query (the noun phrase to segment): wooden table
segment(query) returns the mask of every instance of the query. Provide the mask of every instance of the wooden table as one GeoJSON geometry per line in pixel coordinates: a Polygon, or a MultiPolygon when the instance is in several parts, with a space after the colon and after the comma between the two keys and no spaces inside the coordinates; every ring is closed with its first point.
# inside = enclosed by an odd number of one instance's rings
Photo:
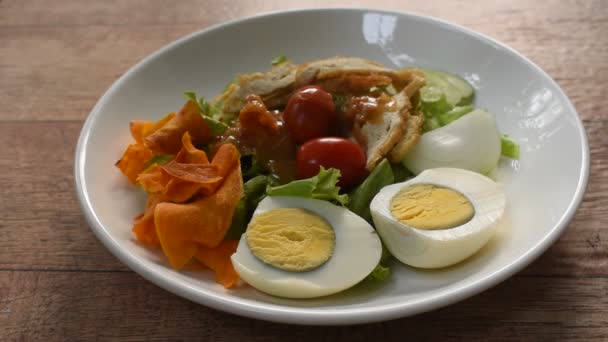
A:
{"type": "Polygon", "coordinates": [[[427,0],[416,1],[368,0],[357,5],[407,11],[439,17],[484,33],[506,43],[523,53],[552,75],[573,101],[587,129],[591,150],[591,176],[585,199],[571,224],[560,240],[528,268],[496,287],[459,304],[414,317],[375,324],[346,327],[302,327],[270,323],[229,315],[182,299],[151,284],[116,260],[91,233],[79,208],[73,185],[73,155],[79,131],[92,106],[114,80],[140,59],[177,38],[210,25],[271,10],[327,5],[339,5],[339,1],[291,1],[277,0],[253,1],[160,1],[0,0],[0,340],[56,340],[93,339],[162,340],[195,339],[220,341],[267,340],[337,341],[459,339],[476,340],[608,340],[608,114],[608,1],[544,1],[508,0],[478,2],[427,0]]]}

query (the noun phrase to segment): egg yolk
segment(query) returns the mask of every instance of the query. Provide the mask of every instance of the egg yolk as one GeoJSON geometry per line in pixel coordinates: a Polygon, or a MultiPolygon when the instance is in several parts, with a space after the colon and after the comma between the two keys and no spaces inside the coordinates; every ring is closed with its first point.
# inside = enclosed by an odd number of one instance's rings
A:
{"type": "Polygon", "coordinates": [[[458,192],[448,188],[431,184],[416,184],[403,189],[393,197],[391,204],[391,213],[397,220],[414,228],[428,230],[446,229],[455,227],[463,224],[470,220],[474,214],[474,209],[472,204],[465,196],[458,192]]]}
{"type": "Polygon", "coordinates": [[[335,245],[335,234],[330,224],[323,218],[309,211],[299,208],[278,208],[263,213],[254,217],[248,226],[246,234],[247,243],[253,255],[263,262],[274,267],[287,271],[300,272],[312,270],[322,265],[332,256],[335,245]]]}

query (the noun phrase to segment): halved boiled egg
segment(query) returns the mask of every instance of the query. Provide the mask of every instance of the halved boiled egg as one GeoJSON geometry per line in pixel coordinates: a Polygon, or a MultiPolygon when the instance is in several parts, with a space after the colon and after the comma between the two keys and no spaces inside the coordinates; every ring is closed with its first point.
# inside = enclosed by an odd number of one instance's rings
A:
{"type": "Polygon", "coordinates": [[[422,268],[438,268],[453,265],[469,257],[485,245],[493,234],[497,223],[503,215],[505,204],[505,196],[501,186],[483,175],[467,170],[451,168],[438,168],[424,171],[411,180],[384,187],[373,199],[370,206],[372,217],[378,232],[389,251],[404,264],[422,268]]]}
{"type": "Polygon", "coordinates": [[[296,197],[280,196],[273,197],[269,196],[262,200],[255,211],[246,231],[241,238],[236,252],[231,258],[235,270],[243,280],[260,291],[277,296],[291,298],[311,298],[333,294],[349,288],[363,280],[378,264],[382,251],[381,241],[372,226],[362,218],[345,208],[334,205],[326,201],[296,197]]]}
{"type": "Polygon", "coordinates": [[[494,115],[481,109],[477,109],[444,126],[423,134],[415,147],[405,156],[403,163],[407,168],[416,174],[428,169],[443,167],[460,168],[486,174],[496,168],[501,152],[501,140],[494,115]]]}

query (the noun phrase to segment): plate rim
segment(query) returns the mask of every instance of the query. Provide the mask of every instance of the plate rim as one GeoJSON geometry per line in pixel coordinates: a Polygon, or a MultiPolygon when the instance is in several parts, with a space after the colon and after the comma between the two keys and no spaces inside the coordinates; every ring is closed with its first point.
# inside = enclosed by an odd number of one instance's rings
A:
{"type": "Polygon", "coordinates": [[[74,177],[79,204],[89,226],[95,235],[112,254],[132,270],[154,284],[176,295],[218,310],[251,318],[283,323],[306,325],[339,325],[369,323],[409,316],[425,312],[456,303],[497,285],[521,270],[535,260],[551,246],[563,233],[572,219],[581,203],[588,184],[590,163],[590,154],[587,135],[579,113],[561,87],[542,69],[528,58],[514,49],[484,34],[465,27],[436,17],[395,10],[385,10],[361,7],[326,7],[322,8],[303,8],[265,12],[246,17],[241,17],[220,23],[195,31],[167,44],[148,55],[132,66],[115,81],[99,99],[88,115],[81,129],[75,152],[74,177]],[[108,101],[115,94],[122,83],[148,64],[164,54],[196,37],[227,27],[258,20],[265,20],[277,16],[318,12],[350,12],[361,14],[366,12],[395,15],[411,20],[427,22],[449,30],[455,30],[499,47],[525,62],[536,72],[545,77],[558,91],[558,95],[566,100],[566,107],[574,114],[581,143],[581,168],[575,193],[566,209],[557,222],[547,234],[523,254],[506,265],[472,283],[448,292],[442,292],[403,304],[395,303],[380,305],[374,308],[355,308],[337,309],[293,307],[256,301],[251,299],[233,299],[223,297],[178,281],[140,262],[136,256],[122,248],[117,240],[105,229],[91,204],[85,181],[84,168],[88,143],[92,126],[108,101]]]}

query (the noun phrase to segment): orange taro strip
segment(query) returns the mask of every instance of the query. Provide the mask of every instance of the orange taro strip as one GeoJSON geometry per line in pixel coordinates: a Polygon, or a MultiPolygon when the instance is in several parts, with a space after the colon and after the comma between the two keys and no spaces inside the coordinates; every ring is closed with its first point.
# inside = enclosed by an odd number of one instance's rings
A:
{"type": "MultiPolygon", "coordinates": [[[[139,175],[137,180],[148,193],[161,193],[166,201],[177,202],[185,202],[202,189],[205,194],[209,194],[215,191],[228,171],[222,170],[216,165],[210,164],[204,151],[196,149],[192,144],[189,133],[187,131],[182,138],[182,148],[174,160],[162,166],[154,165],[139,175]]],[[[229,167],[234,167],[238,157],[230,163],[229,167]]]]}
{"type": "Polygon", "coordinates": [[[130,122],[129,126],[132,137],[133,137],[137,144],[139,144],[143,145],[143,141],[145,132],[151,130],[151,129],[154,125],[154,123],[150,121],[140,120],[134,120],[130,122]]]}
{"type": "Polygon", "coordinates": [[[192,203],[182,204],[169,203],[165,202],[157,205],[154,214],[154,221],[162,249],[174,268],[180,269],[194,257],[198,249],[198,244],[208,247],[215,247],[222,241],[231,223],[234,210],[243,192],[243,186],[240,167],[238,163],[232,169],[216,192],[209,196],[200,197],[192,203]]]}
{"type": "Polygon", "coordinates": [[[119,161],[115,164],[129,180],[133,184],[135,183],[139,174],[145,169],[148,162],[153,156],[151,151],[144,146],[140,144],[130,144],[125,151],[123,155],[119,161]]]}
{"type": "Polygon", "coordinates": [[[144,144],[144,138],[153,133],[162,127],[168,122],[175,117],[176,113],[169,113],[162,118],[156,122],[143,120],[134,120],[130,122],[130,131],[132,136],[137,143],[144,144]]]}
{"type": "Polygon", "coordinates": [[[202,184],[213,183],[217,183],[223,179],[219,174],[218,168],[216,165],[208,164],[194,164],[180,163],[172,161],[161,167],[165,172],[174,177],[189,182],[202,184]]]}
{"type": "Polygon", "coordinates": [[[161,197],[157,195],[150,195],[147,200],[145,212],[137,217],[135,219],[135,224],[132,230],[135,234],[138,241],[145,244],[158,245],[160,244],[156,231],[154,223],[154,212],[157,204],[161,202],[161,197]]]}
{"type": "Polygon", "coordinates": [[[136,143],[128,146],[120,160],[115,164],[132,183],[135,183],[139,174],[145,169],[147,164],[152,158],[153,154],[143,143],[145,136],[152,133],[164,125],[176,115],[171,112],[157,122],[137,120],[130,122],[130,128],[131,134],[136,143]]]}
{"type": "MultiPolygon", "coordinates": [[[[216,189],[223,179],[219,174],[216,166],[209,164],[184,164],[171,162],[162,167],[163,172],[169,175],[171,179],[167,184],[164,190],[164,196],[174,202],[185,202],[201,190],[204,189],[216,189]]],[[[206,195],[211,192],[205,191],[206,195]]]]}
{"type": "Polygon", "coordinates": [[[175,161],[181,163],[204,164],[209,163],[207,156],[205,152],[196,148],[192,143],[192,139],[189,133],[186,131],[182,137],[182,148],[176,156],[175,161]]]}
{"type": "Polygon", "coordinates": [[[184,202],[195,194],[209,195],[215,192],[220,185],[222,181],[234,166],[238,164],[240,159],[240,154],[234,145],[230,144],[225,144],[220,146],[211,163],[205,167],[198,164],[183,164],[171,163],[164,166],[162,170],[174,177],[167,185],[163,195],[175,202],[184,202]],[[219,178],[214,179],[210,171],[214,171],[219,178]]]}
{"type": "Polygon", "coordinates": [[[220,184],[217,179],[212,181],[214,175],[218,176],[223,179],[239,161],[240,155],[236,147],[231,144],[224,144],[219,147],[210,164],[190,164],[175,162],[170,162],[162,167],[165,172],[176,178],[181,180],[201,184],[201,191],[205,194],[210,194],[214,192],[220,184]]]}
{"type": "MultiPolygon", "coordinates": [[[[156,164],[147,169],[138,176],[137,182],[140,183],[147,192],[152,193],[163,192],[168,184],[173,178],[167,173],[163,171],[160,165],[156,164]]],[[[182,163],[204,164],[208,164],[209,162],[205,152],[201,150],[196,149],[192,144],[190,136],[188,132],[185,132],[182,138],[182,143],[183,147],[174,159],[174,161],[182,163]]]]}
{"type": "Polygon", "coordinates": [[[158,164],[154,164],[144,171],[138,175],[136,181],[142,186],[144,190],[150,194],[160,194],[164,193],[167,185],[171,181],[172,177],[162,170],[162,168],[158,164]]]}
{"type": "Polygon", "coordinates": [[[213,157],[211,164],[218,167],[219,172],[221,176],[226,176],[233,167],[238,164],[240,168],[240,154],[237,148],[232,144],[224,144],[219,147],[217,151],[213,157]]]}
{"type": "Polygon", "coordinates": [[[189,132],[195,145],[201,146],[209,142],[212,137],[211,131],[202,117],[197,103],[191,100],[182,107],[179,113],[168,122],[161,128],[144,138],[144,145],[157,154],[175,154],[181,149],[182,145],[181,139],[185,132],[189,132]]]}
{"type": "Polygon", "coordinates": [[[195,259],[215,272],[216,276],[216,282],[221,284],[226,288],[230,288],[235,285],[239,278],[231,262],[231,255],[235,253],[238,245],[238,240],[224,240],[217,246],[212,248],[201,246],[200,245],[195,255],[195,259]]]}

